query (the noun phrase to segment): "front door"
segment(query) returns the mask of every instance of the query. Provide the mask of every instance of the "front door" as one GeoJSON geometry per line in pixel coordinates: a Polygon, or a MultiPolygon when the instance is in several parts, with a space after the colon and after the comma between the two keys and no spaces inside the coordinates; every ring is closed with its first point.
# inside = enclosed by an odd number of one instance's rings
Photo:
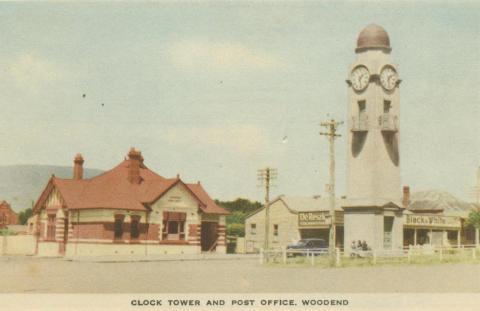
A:
{"type": "Polygon", "coordinates": [[[175,241],[180,239],[179,222],[175,221],[172,221],[168,222],[168,234],[167,239],[170,240],[175,240],[175,241]]]}
{"type": "Polygon", "coordinates": [[[202,222],[201,227],[201,247],[202,251],[214,251],[216,247],[218,236],[217,230],[218,224],[217,222],[202,222]]]}
{"type": "Polygon", "coordinates": [[[385,216],[384,219],[384,249],[391,249],[392,247],[392,234],[394,217],[390,216],[385,216]]]}

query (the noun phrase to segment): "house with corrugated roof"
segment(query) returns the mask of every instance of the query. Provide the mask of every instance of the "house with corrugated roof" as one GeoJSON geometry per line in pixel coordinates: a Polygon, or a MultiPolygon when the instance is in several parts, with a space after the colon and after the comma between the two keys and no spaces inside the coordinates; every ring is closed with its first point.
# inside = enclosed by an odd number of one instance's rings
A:
{"type": "Polygon", "coordinates": [[[225,253],[225,216],[229,213],[215,203],[200,183],[186,183],[178,175],[174,178],[165,178],[150,170],[145,164],[141,152],[132,148],[126,159],[112,169],[92,178],[87,179],[83,178],[83,157],[79,154],[74,158],[73,179],[64,179],[52,176],[34,206],[34,210],[37,241],[36,254],[41,255],[99,255],[132,254],[136,255],[149,254],[192,254],[204,251],[225,253]]]}
{"type": "Polygon", "coordinates": [[[4,200],[0,202],[0,229],[4,228],[10,225],[14,225],[18,224],[18,214],[14,211],[13,210],[10,205],[7,201],[4,200]]]}

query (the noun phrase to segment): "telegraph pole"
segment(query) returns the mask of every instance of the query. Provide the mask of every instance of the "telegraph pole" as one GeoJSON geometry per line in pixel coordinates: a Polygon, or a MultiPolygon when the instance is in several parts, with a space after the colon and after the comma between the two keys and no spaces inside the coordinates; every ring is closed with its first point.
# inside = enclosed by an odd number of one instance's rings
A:
{"type": "Polygon", "coordinates": [[[267,250],[269,246],[269,212],[270,198],[269,198],[272,179],[273,180],[277,178],[277,170],[272,168],[267,167],[264,169],[258,169],[257,177],[261,184],[265,186],[265,228],[264,245],[264,249],[267,250]]]}
{"type": "Polygon", "coordinates": [[[327,136],[329,143],[329,158],[330,156],[329,165],[329,198],[330,216],[331,224],[330,222],[329,243],[329,252],[331,264],[335,263],[335,150],[334,143],[336,138],[342,136],[336,133],[337,129],[339,125],[343,124],[343,122],[339,122],[332,119],[331,120],[323,122],[322,121],[320,125],[326,128],[326,132],[320,132],[320,135],[327,136]]]}

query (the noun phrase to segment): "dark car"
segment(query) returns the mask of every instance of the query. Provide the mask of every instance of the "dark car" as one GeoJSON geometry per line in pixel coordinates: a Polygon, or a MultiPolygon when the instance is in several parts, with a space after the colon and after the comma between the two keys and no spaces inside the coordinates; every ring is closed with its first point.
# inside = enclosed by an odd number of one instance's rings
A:
{"type": "Polygon", "coordinates": [[[288,245],[287,248],[287,255],[289,256],[306,255],[308,250],[308,252],[313,251],[317,255],[326,254],[328,251],[328,245],[326,241],[322,239],[314,238],[307,239],[300,239],[297,243],[288,245]]]}

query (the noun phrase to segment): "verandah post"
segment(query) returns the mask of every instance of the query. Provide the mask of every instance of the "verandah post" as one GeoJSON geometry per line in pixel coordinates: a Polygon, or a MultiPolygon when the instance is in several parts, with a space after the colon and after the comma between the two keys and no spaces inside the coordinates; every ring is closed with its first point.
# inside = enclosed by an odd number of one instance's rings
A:
{"type": "Polygon", "coordinates": [[[340,253],[340,249],[338,248],[336,248],[336,266],[338,267],[342,266],[341,265],[340,259],[341,261],[340,253]]]}

